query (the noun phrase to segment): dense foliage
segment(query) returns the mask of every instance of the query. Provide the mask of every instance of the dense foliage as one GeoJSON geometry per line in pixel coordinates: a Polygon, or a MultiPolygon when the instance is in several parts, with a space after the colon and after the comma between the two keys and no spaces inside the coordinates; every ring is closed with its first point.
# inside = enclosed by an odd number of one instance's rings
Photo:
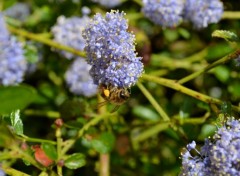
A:
{"type": "Polygon", "coordinates": [[[32,1],[28,0],[0,1],[0,153],[0,175],[45,176],[74,176],[78,175],[95,176],[127,176],[222,175],[240,175],[239,159],[240,139],[239,117],[240,85],[240,52],[239,47],[240,9],[239,2],[232,0],[221,1],[217,0],[52,0],[32,1]]]}

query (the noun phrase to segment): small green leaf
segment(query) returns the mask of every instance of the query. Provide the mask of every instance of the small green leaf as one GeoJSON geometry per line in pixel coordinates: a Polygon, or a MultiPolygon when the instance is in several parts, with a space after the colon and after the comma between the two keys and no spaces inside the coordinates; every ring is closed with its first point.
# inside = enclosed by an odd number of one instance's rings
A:
{"type": "Polygon", "coordinates": [[[27,166],[30,166],[31,164],[28,160],[24,159],[22,159],[23,163],[27,166]]]}
{"type": "Polygon", "coordinates": [[[209,46],[207,55],[206,56],[207,61],[210,62],[217,61],[215,60],[225,56],[229,54],[229,53],[234,51],[232,47],[227,43],[218,43],[217,45],[209,46]]]}
{"type": "Polygon", "coordinates": [[[135,106],[133,109],[133,114],[143,119],[155,121],[159,120],[159,115],[154,111],[150,108],[145,106],[135,106]]]}
{"type": "Polygon", "coordinates": [[[20,110],[15,110],[17,111],[13,111],[10,115],[11,124],[14,129],[15,133],[19,135],[22,135],[23,133],[23,125],[22,121],[20,117],[20,110]]]}
{"type": "Polygon", "coordinates": [[[108,153],[113,149],[115,142],[115,137],[112,133],[106,132],[102,133],[97,139],[94,139],[91,141],[92,145],[93,148],[100,153],[108,153]]]}
{"type": "Polygon", "coordinates": [[[46,21],[48,21],[50,18],[52,16],[50,7],[46,6],[42,6],[41,8],[36,8],[32,14],[27,18],[25,22],[26,24],[26,25],[30,26],[34,26],[41,22],[46,21]]]}
{"type": "Polygon", "coordinates": [[[6,147],[6,148],[10,147],[13,143],[14,141],[14,137],[13,135],[7,127],[7,125],[3,123],[1,124],[0,125],[0,146],[2,147],[6,147]]]}
{"type": "Polygon", "coordinates": [[[54,145],[47,143],[42,143],[41,147],[49,158],[53,160],[57,160],[58,157],[56,149],[54,145]]]}
{"type": "Polygon", "coordinates": [[[24,108],[33,101],[36,96],[36,92],[35,89],[29,86],[23,85],[19,86],[10,86],[2,87],[0,85],[0,100],[1,104],[0,109],[0,114],[9,114],[17,109],[21,109],[20,110],[24,108]]]}
{"type": "Polygon", "coordinates": [[[28,62],[31,63],[36,63],[39,59],[38,52],[36,46],[33,45],[33,43],[29,43],[29,42],[25,44],[24,47],[24,55],[28,62]]]}
{"type": "Polygon", "coordinates": [[[230,70],[225,66],[219,66],[215,68],[214,71],[215,76],[222,82],[227,82],[225,81],[229,80],[230,74],[230,70]]]}
{"type": "Polygon", "coordinates": [[[65,160],[64,164],[65,166],[66,167],[70,169],[77,169],[85,165],[86,163],[85,156],[83,154],[79,153],[75,153],[71,155],[65,160]]]}
{"type": "Polygon", "coordinates": [[[207,124],[203,126],[200,133],[199,138],[200,140],[204,140],[205,138],[209,138],[208,137],[213,135],[217,128],[216,129],[216,125],[207,124]]]}
{"type": "Polygon", "coordinates": [[[233,95],[230,97],[234,97],[235,99],[240,97],[240,90],[239,92],[240,88],[240,83],[238,82],[235,82],[231,83],[228,87],[228,91],[233,95]]]}
{"type": "Polygon", "coordinates": [[[238,36],[234,33],[229,31],[223,30],[216,30],[212,33],[212,37],[215,37],[222,38],[229,42],[235,42],[239,41],[239,40],[238,36]]]}
{"type": "Polygon", "coordinates": [[[186,39],[189,39],[191,35],[189,31],[184,28],[178,28],[178,31],[180,35],[186,39]]]}
{"type": "Polygon", "coordinates": [[[231,116],[232,108],[231,103],[229,102],[223,102],[221,105],[221,112],[224,114],[229,114],[227,115],[231,116]]]}

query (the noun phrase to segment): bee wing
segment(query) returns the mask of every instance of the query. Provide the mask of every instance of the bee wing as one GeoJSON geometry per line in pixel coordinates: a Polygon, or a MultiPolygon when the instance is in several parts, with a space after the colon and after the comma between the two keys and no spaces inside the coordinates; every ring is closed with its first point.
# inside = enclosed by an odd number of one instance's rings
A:
{"type": "Polygon", "coordinates": [[[112,109],[110,113],[114,113],[115,112],[119,109],[120,105],[116,105],[113,109],[113,111],[112,109]]]}
{"type": "Polygon", "coordinates": [[[98,109],[107,104],[108,102],[109,101],[104,101],[97,104],[97,109],[98,109]]]}

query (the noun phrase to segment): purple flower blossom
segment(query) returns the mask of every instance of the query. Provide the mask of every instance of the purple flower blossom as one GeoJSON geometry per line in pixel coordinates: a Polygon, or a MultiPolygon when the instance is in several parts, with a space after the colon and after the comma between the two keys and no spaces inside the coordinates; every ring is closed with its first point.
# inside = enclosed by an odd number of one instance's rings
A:
{"type": "MultiPolygon", "coordinates": [[[[85,46],[85,42],[82,36],[82,31],[83,29],[90,19],[86,16],[81,17],[75,17],[67,18],[63,16],[59,16],[57,20],[57,24],[56,25],[52,27],[52,32],[54,36],[54,40],[59,43],[73,48],[77,50],[83,51],[85,46]]],[[[79,57],[71,53],[64,51],[60,51],[61,54],[68,59],[74,58],[79,57]]]]}
{"type": "Polygon", "coordinates": [[[1,33],[0,37],[0,41],[7,40],[8,40],[9,36],[10,35],[8,31],[4,20],[4,16],[0,13],[0,35],[1,33]]]}
{"type": "Polygon", "coordinates": [[[127,21],[124,18],[124,12],[120,13],[117,11],[111,11],[104,17],[100,14],[96,14],[91,21],[86,27],[83,31],[83,36],[86,42],[85,50],[87,54],[87,61],[92,67],[89,74],[93,77],[94,83],[98,85],[102,84],[107,85],[112,85],[118,87],[130,87],[136,83],[138,79],[141,75],[143,71],[143,64],[140,62],[141,58],[136,56],[134,43],[135,39],[135,36],[127,31],[128,27],[127,21]]]}
{"type": "Polygon", "coordinates": [[[192,22],[195,28],[203,28],[207,27],[210,23],[216,23],[220,20],[223,13],[223,4],[221,1],[217,0],[209,0],[211,1],[203,0],[186,0],[185,5],[184,14],[184,18],[189,21],[192,22]]]}
{"type": "Polygon", "coordinates": [[[184,6],[184,1],[182,0],[143,0],[143,6],[142,11],[147,18],[148,18],[155,23],[162,26],[163,27],[174,27],[181,23],[182,19],[182,14],[184,6]]]}
{"type": "Polygon", "coordinates": [[[0,168],[0,176],[6,176],[5,172],[1,169],[1,166],[0,168]]]}
{"type": "Polygon", "coordinates": [[[91,67],[83,58],[77,58],[72,64],[68,70],[67,71],[65,77],[67,84],[71,92],[77,95],[83,95],[89,97],[96,95],[97,91],[97,85],[94,84],[92,78],[89,74],[89,71],[91,67]]]}
{"type": "Polygon", "coordinates": [[[112,8],[121,4],[122,2],[122,0],[93,0],[91,1],[96,2],[103,6],[107,8],[112,8]]]}
{"type": "Polygon", "coordinates": [[[240,167],[239,163],[240,159],[240,152],[239,154],[240,146],[240,121],[231,119],[233,120],[228,120],[224,126],[218,129],[214,136],[212,141],[206,138],[204,145],[199,152],[192,143],[188,145],[188,149],[182,155],[182,166],[181,175],[191,176],[194,175],[219,175],[240,176],[240,167]],[[192,150],[197,151],[197,155],[193,156],[190,152],[192,150]]]}
{"type": "Polygon", "coordinates": [[[27,63],[24,57],[24,52],[21,43],[17,42],[15,38],[12,36],[10,36],[6,28],[3,18],[3,17],[0,13],[0,30],[1,34],[0,41],[0,68],[1,66],[0,73],[0,85],[13,85],[22,82],[23,78],[24,75],[27,68],[27,63]]]}
{"type": "Polygon", "coordinates": [[[30,8],[29,4],[25,3],[21,3],[19,2],[15,4],[7,9],[3,12],[5,16],[7,16],[17,19],[21,21],[25,21],[26,19],[30,14],[30,8]]]}

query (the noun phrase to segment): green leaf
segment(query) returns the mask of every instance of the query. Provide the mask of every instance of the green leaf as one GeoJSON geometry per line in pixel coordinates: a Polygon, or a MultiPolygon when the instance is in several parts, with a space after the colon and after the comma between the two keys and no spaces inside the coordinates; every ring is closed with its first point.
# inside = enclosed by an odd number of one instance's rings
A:
{"type": "Polygon", "coordinates": [[[12,86],[0,87],[0,103],[1,101],[0,110],[0,114],[9,114],[13,111],[17,109],[21,109],[20,110],[24,108],[33,101],[36,96],[36,92],[35,89],[29,86],[23,85],[19,86],[12,86]]]}
{"type": "Polygon", "coordinates": [[[71,155],[65,160],[64,164],[65,166],[66,167],[70,169],[77,169],[85,165],[86,163],[85,156],[83,154],[79,153],[75,153],[71,155]]]}
{"type": "Polygon", "coordinates": [[[208,50],[208,54],[206,56],[207,61],[209,62],[216,61],[216,59],[218,59],[225,56],[231,52],[233,52],[233,48],[227,43],[219,43],[216,45],[210,46],[208,50]]]}
{"type": "Polygon", "coordinates": [[[33,43],[29,43],[29,42],[25,44],[24,47],[24,55],[28,62],[31,63],[36,63],[39,59],[38,52],[36,46],[33,45],[33,43]]]}
{"type": "Polygon", "coordinates": [[[20,117],[20,110],[15,110],[17,111],[13,111],[10,115],[11,124],[14,129],[15,133],[19,135],[22,135],[23,133],[23,125],[22,121],[20,117]]]}
{"type": "Polygon", "coordinates": [[[238,82],[234,82],[228,86],[228,91],[233,95],[230,97],[234,97],[235,99],[240,97],[240,90],[239,92],[240,88],[240,83],[238,82]]]}
{"type": "Polygon", "coordinates": [[[57,160],[58,157],[56,149],[54,145],[47,143],[42,143],[41,147],[49,158],[55,160],[57,160]]]}
{"type": "Polygon", "coordinates": [[[91,141],[92,145],[93,148],[100,153],[108,153],[113,149],[115,142],[115,137],[112,133],[106,132],[102,133],[97,139],[94,139],[91,141]]]}
{"type": "Polygon", "coordinates": [[[184,28],[178,28],[178,31],[180,35],[186,39],[189,39],[191,35],[189,31],[184,28]]]}
{"type": "Polygon", "coordinates": [[[2,147],[6,147],[6,148],[10,147],[13,143],[14,141],[14,137],[13,135],[7,127],[8,126],[4,123],[0,124],[0,146],[2,147]]]}
{"type": "Polygon", "coordinates": [[[216,30],[212,33],[212,37],[215,37],[222,38],[229,42],[235,42],[239,41],[239,40],[238,36],[234,33],[229,31],[223,30],[216,30]]]}
{"type": "Polygon", "coordinates": [[[201,140],[205,140],[203,139],[210,137],[208,136],[212,136],[215,132],[217,128],[216,129],[216,125],[207,124],[203,126],[200,133],[199,138],[201,140]]]}
{"type": "Polygon", "coordinates": [[[34,26],[41,22],[46,21],[48,21],[52,15],[51,13],[51,9],[47,6],[43,6],[40,8],[36,8],[34,12],[28,17],[25,23],[26,23],[26,25],[30,26],[34,26]]]}
{"type": "Polygon", "coordinates": [[[224,114],[229,114],[227,115],[231,116],[232,110],[231,102],[223,102],[221,105],[221,112],[224,114]]]}
{"type": "Polygon", "coordinates": [[[215,68],[214,71],[215,76],[222,82],[227,82],[225,81],[229,80],[230,74],[230,70],[225,66],[219,66],[215,68]]]}
{"type": "Polygon", "coordinates": [[[159,115],[154,111],[148,107],[144,106],[135,106],[133,109],[133,114],[141,118],[149,120],[155,121],[159,120],[159,115]]]}

